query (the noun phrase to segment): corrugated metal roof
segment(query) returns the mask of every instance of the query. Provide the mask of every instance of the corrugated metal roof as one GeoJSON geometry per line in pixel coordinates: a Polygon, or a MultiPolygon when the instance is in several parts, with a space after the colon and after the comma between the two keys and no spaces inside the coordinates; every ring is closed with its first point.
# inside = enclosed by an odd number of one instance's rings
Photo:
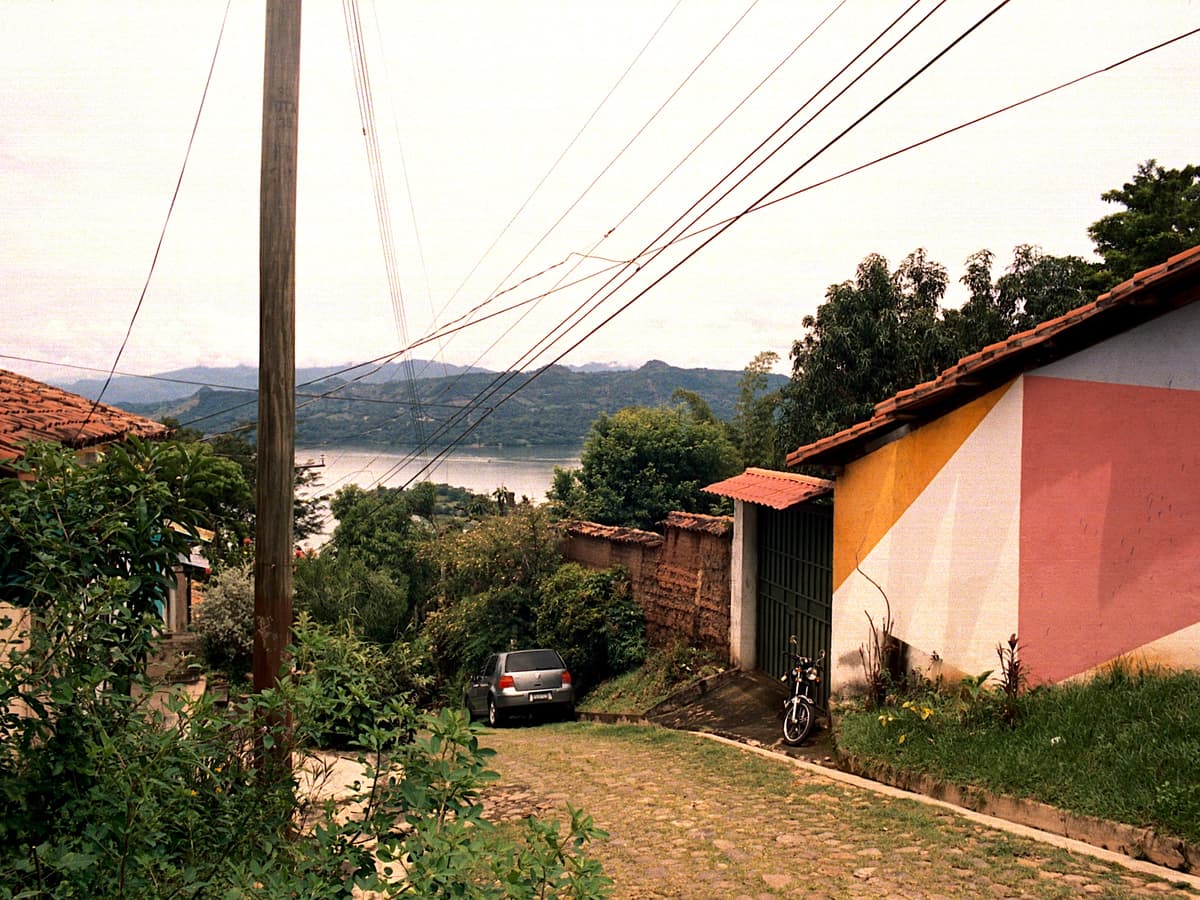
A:
{"type": "Polygon", "coordinates": [[[165,437],[170,431],[167,427],[150,419],[132,414],[106,404],[98,404],[93,412],[93,401],[7,370],[0,370],[0,463],[15,461],[23,455],[21,444],[38,440],[53,441],[75,449],[118,441],[130,435],[145,438],[165,437]]]}
{"type": "Polygon", "coordinates": [[[964,358],[931,381],[920,384],[876,405],[872,418],[833,435],[801,447],[787,456],[787,465],[840,465],[866,454],[876,442],[901,426],[917,427],[992,390],[1032,368],[1043,366],[1093,345],[1169,311],[1200,300],[1200,245],[1138,274],[1085,305],[964,358]]]}
{"type": "Polygon", "coordinates": [[[828,495],[833,491],[833,481],[791,473],[757,468],[747,468],[743,473],[705,487],[703,491],[781,510],[799,503],[828,495]]]}
{"type": "Polygon", "coordinates": [[[728,516],[715,516],[696,513],[682,512],[670,512],[664,521],[666,527],[689,531],[706,533],[718,536],[724,536],[730,534],[733,528],[733,519],[728,516]]]}

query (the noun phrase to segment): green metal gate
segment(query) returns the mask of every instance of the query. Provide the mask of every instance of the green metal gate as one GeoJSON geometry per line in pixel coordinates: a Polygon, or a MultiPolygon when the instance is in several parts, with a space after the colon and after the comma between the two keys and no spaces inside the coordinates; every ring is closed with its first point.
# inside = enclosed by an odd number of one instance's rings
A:
{"type": "MultiPolygon", "coordinates": [[[[787,671],[789,635],[797,635],[797,653],[815,658],[823,650],[829,655],[831,636],[833,526],[831,507],[803,504],[781,511],[758,506],[758,565],[756,651],[759,669],[779,678],[787,671]]],[[[828,695],[828,668],[826,664],[818,700],[819,706],[826,707],[828,695]]]]}

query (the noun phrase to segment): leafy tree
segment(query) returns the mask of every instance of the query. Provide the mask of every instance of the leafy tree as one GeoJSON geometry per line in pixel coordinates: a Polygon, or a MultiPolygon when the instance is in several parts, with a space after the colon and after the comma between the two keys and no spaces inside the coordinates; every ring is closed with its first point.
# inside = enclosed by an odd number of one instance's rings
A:
{"type": "Polygon", "coordinates": [[[331,502],[331,511],[338,521],[331,544],[326,551],[338,556],[351,556],[361,561],[368,570],[384,572],[397,585],[407,585],[419,595],[426,579],[417,554],[418,543],[432,530],[432,525],[420,517],[424,513],[431,513],[436,496],[423,489],[412,491],[396,488],[379,487],[367,492],[355,484],[338,491],[331,502]]]}
{"type": "Polygon", "coordinates": [[[1012,262],[1005,273],[993,282],[992,274],[993,252],[985,249],[971,255],[966,262],[966,273],[961,280],[971,293],[960,309],[943,310],[943,322],[948,335],[946,339],[956,359],[963,357],[1089,302],[1096,297],[1097,265],[1076,256],[1055,256],[1044,253],[1040,247],[1024,244],[1014,248],[1012,262]]]}
{"type": "Polygon", "coordinates": [[[1132,181],[1101,194],[1103,201],[1122,204],[1126,209],[1102,217],[1087,229],[1103,262],[1103,289],[1130,278],[1138,272],[1166,261],[1169,257],[1200,243],[1200,166],[1189,165],[1179,169],[1165,169],[1152,159],[1140,164],[1132,181]]]}
{"type": "MultiPolygon", "coordinates": [[[[237,467],[246,485],[246,494],[227,510],[227,524],[236,522],[238,527],[229,529],[239,540],[253,534],[256,513],[257,453],[256,446],[238,431],[217,434],[206,440],[202,432],[191,428],[180,428],[175,417],[164,417],[163,424],[175,429],[175,440],[191,445],[206,447],[218,458],[237,467]]],[[[319,485],[320,475],[318,468],[298,468],[294,471],[293,516],[293,539],[298,542],[320,532],[326,521],[323,508],[329,496],[314,494],[305,489],[319,485]]],[[[231,478],[227,471],[225,478],[231,478]]]]}
{"type": "Polygon", "coordinates": [[[793,377],[783,393],[784,444],[793,448],[828,435],[870,416],[874,404],[914,384],[932,377],[958,357],[941,324],[939,303],[947,287],[947,269],[927,259],[922,249],[908,256],[893,273],[886,259],[874,253],[859,264],[854,280],[830,286],[815,316],[807,316],[801,321],[808,334],[792,343],[793,377]]]}
{"type": "Polygon", "coordinates": [[[781,390],[769,390],[768,376],[780,356],[772,351],[765,351],[756,355],[746,367],[740,381],[732,428],[736,444],[746,466],[770,467],[782,464],[782,455],[776,441],[777,432],[776,413],[781,397],[781,390]]]}
{"type": "Polygon", "coordinates": [[[557,548],[558,534],[544,508],[518,504],[509,514],[492,516],[466,531],[442,533],[424,546],[424,553],[437,570],[433,606],[422,626],[436,668],[450,681],[478,668],[488,654],[511,646],[530,646],[536,637],[537,610],[541,603],[543,582],[563,564],[557,548]]]}
{"type": "Polygon", "coordinates": [[[739,455],[721,423],[700,418],[684,407],[628,407],[610,416],[602,415],[593,424],[581,454],[581,467],[575,471],[556,468],[553,486],[547,494],[556,515],[592,520],[599,523],[653,529],[672,511],[712,513],[720,508],[720,499],[701,493],[704,486],[733,474],[742,468],[739,455]]]}
{"type": "Polygon", "coordinates": [[[62,601],[83,602],[90,596],[114,590],[124,597],[132,619],[155,614],[174,585],[172,569],[207,516],[194,474],[204,466],[204,455],[189,447],[144,443],[131,439],[128,445],[110,446],[92,466],[79,463],[71,451],[52,444],[32,444],[16,467],[29,475],[27,479],[0,479],[0,589],[10,602],[39,609],[62,601]],[[169,528],[169,522],[183,528],[184,534],[169,528]]]}

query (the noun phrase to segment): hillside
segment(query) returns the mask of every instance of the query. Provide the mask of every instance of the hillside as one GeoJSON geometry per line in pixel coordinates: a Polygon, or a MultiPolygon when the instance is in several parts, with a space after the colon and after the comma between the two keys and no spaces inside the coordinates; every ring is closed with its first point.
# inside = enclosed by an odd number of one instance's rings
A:
{"type": "MultiPolygon", "coordinates": [[[[221,387],[252,390],[258,387],[258,371],[255,366],[215,367],[199,366],[165,372],[152,376],[115,376],[105,393],[104,402],[123,407],[135,405],[158,404],[189,398],[203,385],[218,391],[221,387]]],[[[485,372],[489,370],[418,359],[410,362],[417,378],[440,376],[455,376],[468,372],[485,372]]],[[[405,376],[402,363],[388,363],[373,372],[367,367],[355,369],[343,377],[350,378],[362,376],[365,383],[379,384],[402,380],[405,376]]],[[[105,383],[101,377],[70,381],[54,381],[55,386],[94,400],[105,383]]],[[[347,369],[348,365],[298,368],[295,375],[298,384],[312,383],[347,369]]]]}
{"type": "MultiPolygon", "coordinates": [[[[629,406],[653,406],[669,403],[673,392],[681,387],[706,399],[719,419],[732,419],[742,371],[676,368],[655,360],[633,371],[583,372],[552,365],[530,380],[532,373],[519,373],[495,389],[496,382],[507,376],[472,371],[458,376],[420,379],[414,382],[352,383],[336,378],[303,388],[296,405],[296,443],[311,446],[415,445],[427,441],[443,446],[458,438],[471,424],[477,425],[463,443],[488,446],[579,446],[596,417],[629,406]],[[413,390],[421,413],[414,418],[413,390]],[[334,392],[320,400],[307,395],[334,392]]],[[[254,421],[257,397],[253,392],[204,389],[185,399],[168,403],[125,405],[127,409],[156,418],[171,416],[213,434],[254,421]]],[[[771,375],[771,388],[781,387],[788,379],[771,375]]]]}

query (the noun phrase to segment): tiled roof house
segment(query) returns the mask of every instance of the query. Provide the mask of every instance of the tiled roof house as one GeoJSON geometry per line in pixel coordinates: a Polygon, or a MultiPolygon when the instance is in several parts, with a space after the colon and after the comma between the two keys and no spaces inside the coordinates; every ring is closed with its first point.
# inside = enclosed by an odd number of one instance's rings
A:
{"type": "Polygon", "coordinates": [[[131,435],[145,439],[161,438],[170,434],[167,427],[150,419],[132,414],[103,403],[97,405],[83,397],[6,370],[0,370],[0,473],[11,470],[11,463],[23,455],[22,445],[34,441],[53,441],[84,453],[103,445],[120,441],[131,435]]]}
{"type": "Polygon", "coordinates": [[[935,378],[876,405],[872,418],[790,453],[788,464],[822,465],[835,474],[831,673],[835,688],[848,686],[860,676],[859,648],[868,638],[867,614],[882,622],[886,595],[897,636],[908,648],[910,665],[952,677],[996,669],[996,647],[1016,633],[1031,682],[1050,682],[1080,676],[1115,660],[1200,669],[1200,302],[1200,246],[1139,274],[1086,305],[967,357],[935,378]]]}

